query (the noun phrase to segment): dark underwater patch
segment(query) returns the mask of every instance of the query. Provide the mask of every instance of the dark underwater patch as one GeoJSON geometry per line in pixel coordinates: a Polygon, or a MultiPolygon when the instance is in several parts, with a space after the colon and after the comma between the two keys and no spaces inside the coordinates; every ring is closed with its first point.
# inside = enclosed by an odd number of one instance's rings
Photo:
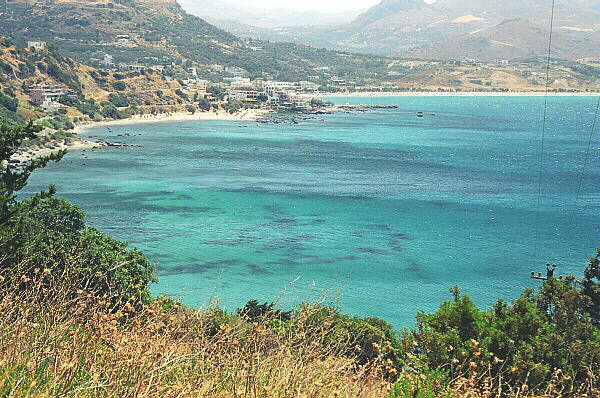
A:
{"type": "Polygon", "coordinates": [[[392,251],[397,252],[403,252],[405,248],[397,241],[395,240],[390,240],[389,242],[389,246],[392,251]]]}
{"type": "Polygon", "coordinates": [[[359,247],[361,248],[357,248],[356,250],[362,253],[375,254],[380,255],[384,255],[389,254],[386,250],[378,249],[379,248],[365,247],[359,247]]]}
{"type": "Polygon", "coordinates": [[[271,274],[271,272],[260,266],[256,264],[251,263],[247,263],[246,266],[250,271],[252,274],[261,275],[271,274]]]}
{"type": "Polygon", "coordinates": [[[337,264],[343,261],[348,261],[355,260],[358,258],[352,255],[336,257],[327,257],[315,255],[307,255],[297,254],[293,257],[297,260],[302,260],[301,264],[320,265],[324,265],[337,264]]]}
{"type": "Polygon", "coordinates": [[[431,280],[432,276],[428,273],[425,267],[415,259],[408,259],[406,263],[406,271],[411,273],[415,275],[422,280],[431,280]]]}
{"type": "Polygon", "coordinates": [[[276,225],[274,226],[283,225],[297,225],[297,220],[294,218],[288,218],[282,217],[280,218],[275,218],[268,224],[271,225],[276,225]]]}
{"type": "Polygon", "coordinates": [[[209,240],[201,242],[201,244],[218,246],[235,247],[241,246],[253,243],[259,240],[259,238],[250,236],[239,236],[241,237],[230,239],[225,239],[209,240]]]}
{"type": "Polygon", "coordinates": [[[423,270],[423,266],[417,261],[413,259],[409,259],[408,261],[407,259],[407,265],[406,270],[410,272],[416,273],[424,271],[423,270]]]}
{"type": "Polygon", "coordinates": [[[304,243],[308,242],[316,238],[312,235],[304,234],[306,235],[300,235],[271,240],[264,245],[264,250],[283,249],[294,250],[296,251],[305,250],[304,243]]]}
{"type": "Polygon", "coordinates": [[[392,227],[390,225],[386,224],[370,224],[372,225],[368,225],[368,228],[373,230],[380,231],[391,231],[392,229],[392,227]]]}
{"type": "Polygon", "coordinates": [[[191,274],[198,274],[214,269],[224,268],[223,267],[236,265],[240,263],[240,261],[235,259],[228,260],[224,260],[211,262],[195,263],[189,264],[166,268],[158,267],[157,272],[158,275],[168,275],[191,274]]]}
{"type": "Polygon", "coordinates": [[[297,257],[292,255],[293,256],[289,256],[281,257],[277,260],[275,260],[267,262],[267,264],[272,265],[296,266],[303,265],[303,263],[297,260],[297,257]]]}
{"type": "Polygon", "coordinates": [[[162,199],[167,196],[178,194],[174,191],[170,191],[162,190],[164,191],[136,192],[118,195],[120,200],[126,201],[130,200],[156,199],[157,198],[162,199]]]}
{"type": "Polygon", "coordinates": [[[191,214],[204,213],[215,212],[219,214],[223,214],[226,212],[224,210],[216,207],[200,206],[161,206],[152,204],[152,205],[143,204],[139,206],[140,210],[149,212],[166,213],[180,213],[191,214]]]}

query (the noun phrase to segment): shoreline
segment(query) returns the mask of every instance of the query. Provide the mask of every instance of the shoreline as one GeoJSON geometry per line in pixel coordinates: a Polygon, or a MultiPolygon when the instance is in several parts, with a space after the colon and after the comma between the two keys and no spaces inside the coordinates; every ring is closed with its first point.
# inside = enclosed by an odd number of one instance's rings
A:
{"type": "MultiPolygon", "coordinates": [[[[396,92],[379,92],[374,91],[370,92],[335,93],[319,93],[318,98],[333,98],[356,97],[529,97],[544,97],[547,93],[538,91],[534,92],[529,92],[525,91],[521,92],[441,92],[431,91],[409,92],[404,91],[396,92]]],[[[550,97],[554,96],[559,97],[595,97],[600,96],[600,92],[572,92],[564,93],[550,92],[546,95],[550,97]]]]}
{"type": "Polygon", "coordinates": [[[90,128],[112,126],[132,125],[143,124],[169,122],[200,121],[257,121],[265,115],[272,111],[264,109],[248,109],[231,114],[225,111],[221,110],[217,112],[212,111],[204,112],[197,112],[193,114],[186,112],[180,112],[169,114],[147,115],[135,115],[126,119],[91,122],[83,123],[78,125],[73,129],[73,133],[78,134],[90,128]]]}
{"type": "Polygon", "coordinates": [[[18,165],[27,163],[34,159],[49,155],[60,150],[85,150],[109,146],[108,144],[101,142],[86,140],[76,136],[56,141],[52,141],[42,148],[38,147],[34,147],[24,148],[21,152],[14,155],[10,158],[9,163],[16,164],[18,165]]]}
{"type": "Polygon", "coordinates": [[[128,125],[145,124],[167,122],[202,121],[256,121],[272,111],[264,109],[248,109],[231,114],[223,110],[204,112],[197,112],[193,114],[186,112],[178,112],[170,114],[146,115],[135,115],[127,119],[92,122],[85,122],[77,125],[71,132],[75,135],[68,139],[61,139],[54,141],[47,142],[43,147],[36,146],[23,148],[20,152],[12,156],[8,163],[15,165],[22,165],[34,159],[51,154],[53,152],[65,149],[70,151],[75,150],[83,150],[103,147],[124,146],[118,143],[114,144],[108,142],[94,141],[83,138],[78,135],[89,128],[128,125]]]}

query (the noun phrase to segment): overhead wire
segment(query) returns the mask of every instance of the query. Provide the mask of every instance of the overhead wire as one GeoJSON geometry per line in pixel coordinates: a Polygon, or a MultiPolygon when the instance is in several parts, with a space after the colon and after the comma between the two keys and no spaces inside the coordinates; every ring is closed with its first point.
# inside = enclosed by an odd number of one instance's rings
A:
{"type": "Polygon", "coordinates": [[[534,255],[535,263],[537,263],[538,248],[539,242],[539,226],[541,207],[543,176],[543,169],[545,150],[545,136],[547,120],[547,113],[548,97],[550,82],[550,78],[549,71],[550,73],[551,54],[555,7],[555,0],[552,0],[549,37],[546,67],[546,76],[544,102],[543,110],[542,127],[540,143],[540,158],[538,176],[538,189],[535,224],[535,234],[534,255]]]}

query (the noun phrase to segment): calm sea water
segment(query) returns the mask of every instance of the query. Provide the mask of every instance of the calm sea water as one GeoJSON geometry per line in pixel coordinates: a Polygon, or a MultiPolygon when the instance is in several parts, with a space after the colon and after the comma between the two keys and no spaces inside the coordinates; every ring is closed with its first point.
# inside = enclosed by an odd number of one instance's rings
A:
{"type": "Polygon", "coordinates": [[[550,98],[541,183],[541,201],[538,214],[541,121],[543,98],[515,97],[424,97],[420,98],[337,98],[337,103],[397,103],[399,109],[356,114],[329,115],[295,125],[260,125],[248,122],[196,122],[151,124],[91,129],[85,135],[144,146],[70,153],[63,161],[33,175],[28,193],[56,182],[60,196],[82,205],[90,224],[143,250],[158,268],[159,283],[152,287],[153,293],[175,295],[191,306],[203,306],[214,295],[230,310],[251,299],[276,300],[287,306],[325,295],[348,313],[381,316],[398,327],[413,325],[416,311],[432,311],[450,297],[448,289],[457,284],[481,306],[490,307],[499,296],[510,301],[526,287],[538,286],[528,277],[531,270],[544,271],[546,261],[559,263],[558,273],[582,273],[586,260],[600,243],[600,143],[595,132],[579,198],[577,194],[596,98],[576,97],[550,98]],[[424,118],[416,118],[416,111],[424,111],[424,118]]]}

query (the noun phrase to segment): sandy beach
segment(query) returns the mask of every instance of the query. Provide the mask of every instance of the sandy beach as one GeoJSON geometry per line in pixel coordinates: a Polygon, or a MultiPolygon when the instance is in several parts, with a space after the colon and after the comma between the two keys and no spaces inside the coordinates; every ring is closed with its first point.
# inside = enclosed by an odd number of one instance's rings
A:
{"type": "MultiPolygon", "coordinates": [[[[522,96],[536,97],[545,96],[546,92],[434,92],[404,92],[364,92],[342,93],[319,93],[318,96],[322,98],[343,97],[434,97],[492,97],[524,97],[522,96]]],[[[549,92],[547,96],[600,96],[600,92],[588,92],[566,93],[561,93],[549,92]]]]}
{"type": "MultiPolygon", "coordinates": [[[[197,112],[193,114],[186,112],[168,114],[150,115],[135,115],[129,119],[83,123],[76,126],[72,133],[78,134],[90,127],[96,127],[116,125],[127,125],[149,123],[212,120],[235,121],[255,121],[271,111],[263,109],[249,109],[231,114],[223,110],[206,112],[197,112]]],[[[78,137],[71,137],[64,139],[47,143],[43,147],[37,146],[22,149],[20,152],[11,157],[11,164],[21,164],[29,162],[32,158],[38,158],[63,149],[70,150],[82,150],[95,148],[112,145],[105,142],[98,142],[85,140],[78,137]]]]}
{"type": "Polygon", "coordinates": [[[73,132],[77,134],[86,129],[92,127],[98,127],[116,125],[127,125],[148,123],[171,122],[212,120],[210,121],[255,121],[271,111],[263,109],[249,109],[231,114],[222,110],[216,112],[212,111],[206,112],[197,112],[193,114],[186,112],[168,114],[150,115],[135,115],[127,119],[84,123],[76,126],[73,132]]]}

